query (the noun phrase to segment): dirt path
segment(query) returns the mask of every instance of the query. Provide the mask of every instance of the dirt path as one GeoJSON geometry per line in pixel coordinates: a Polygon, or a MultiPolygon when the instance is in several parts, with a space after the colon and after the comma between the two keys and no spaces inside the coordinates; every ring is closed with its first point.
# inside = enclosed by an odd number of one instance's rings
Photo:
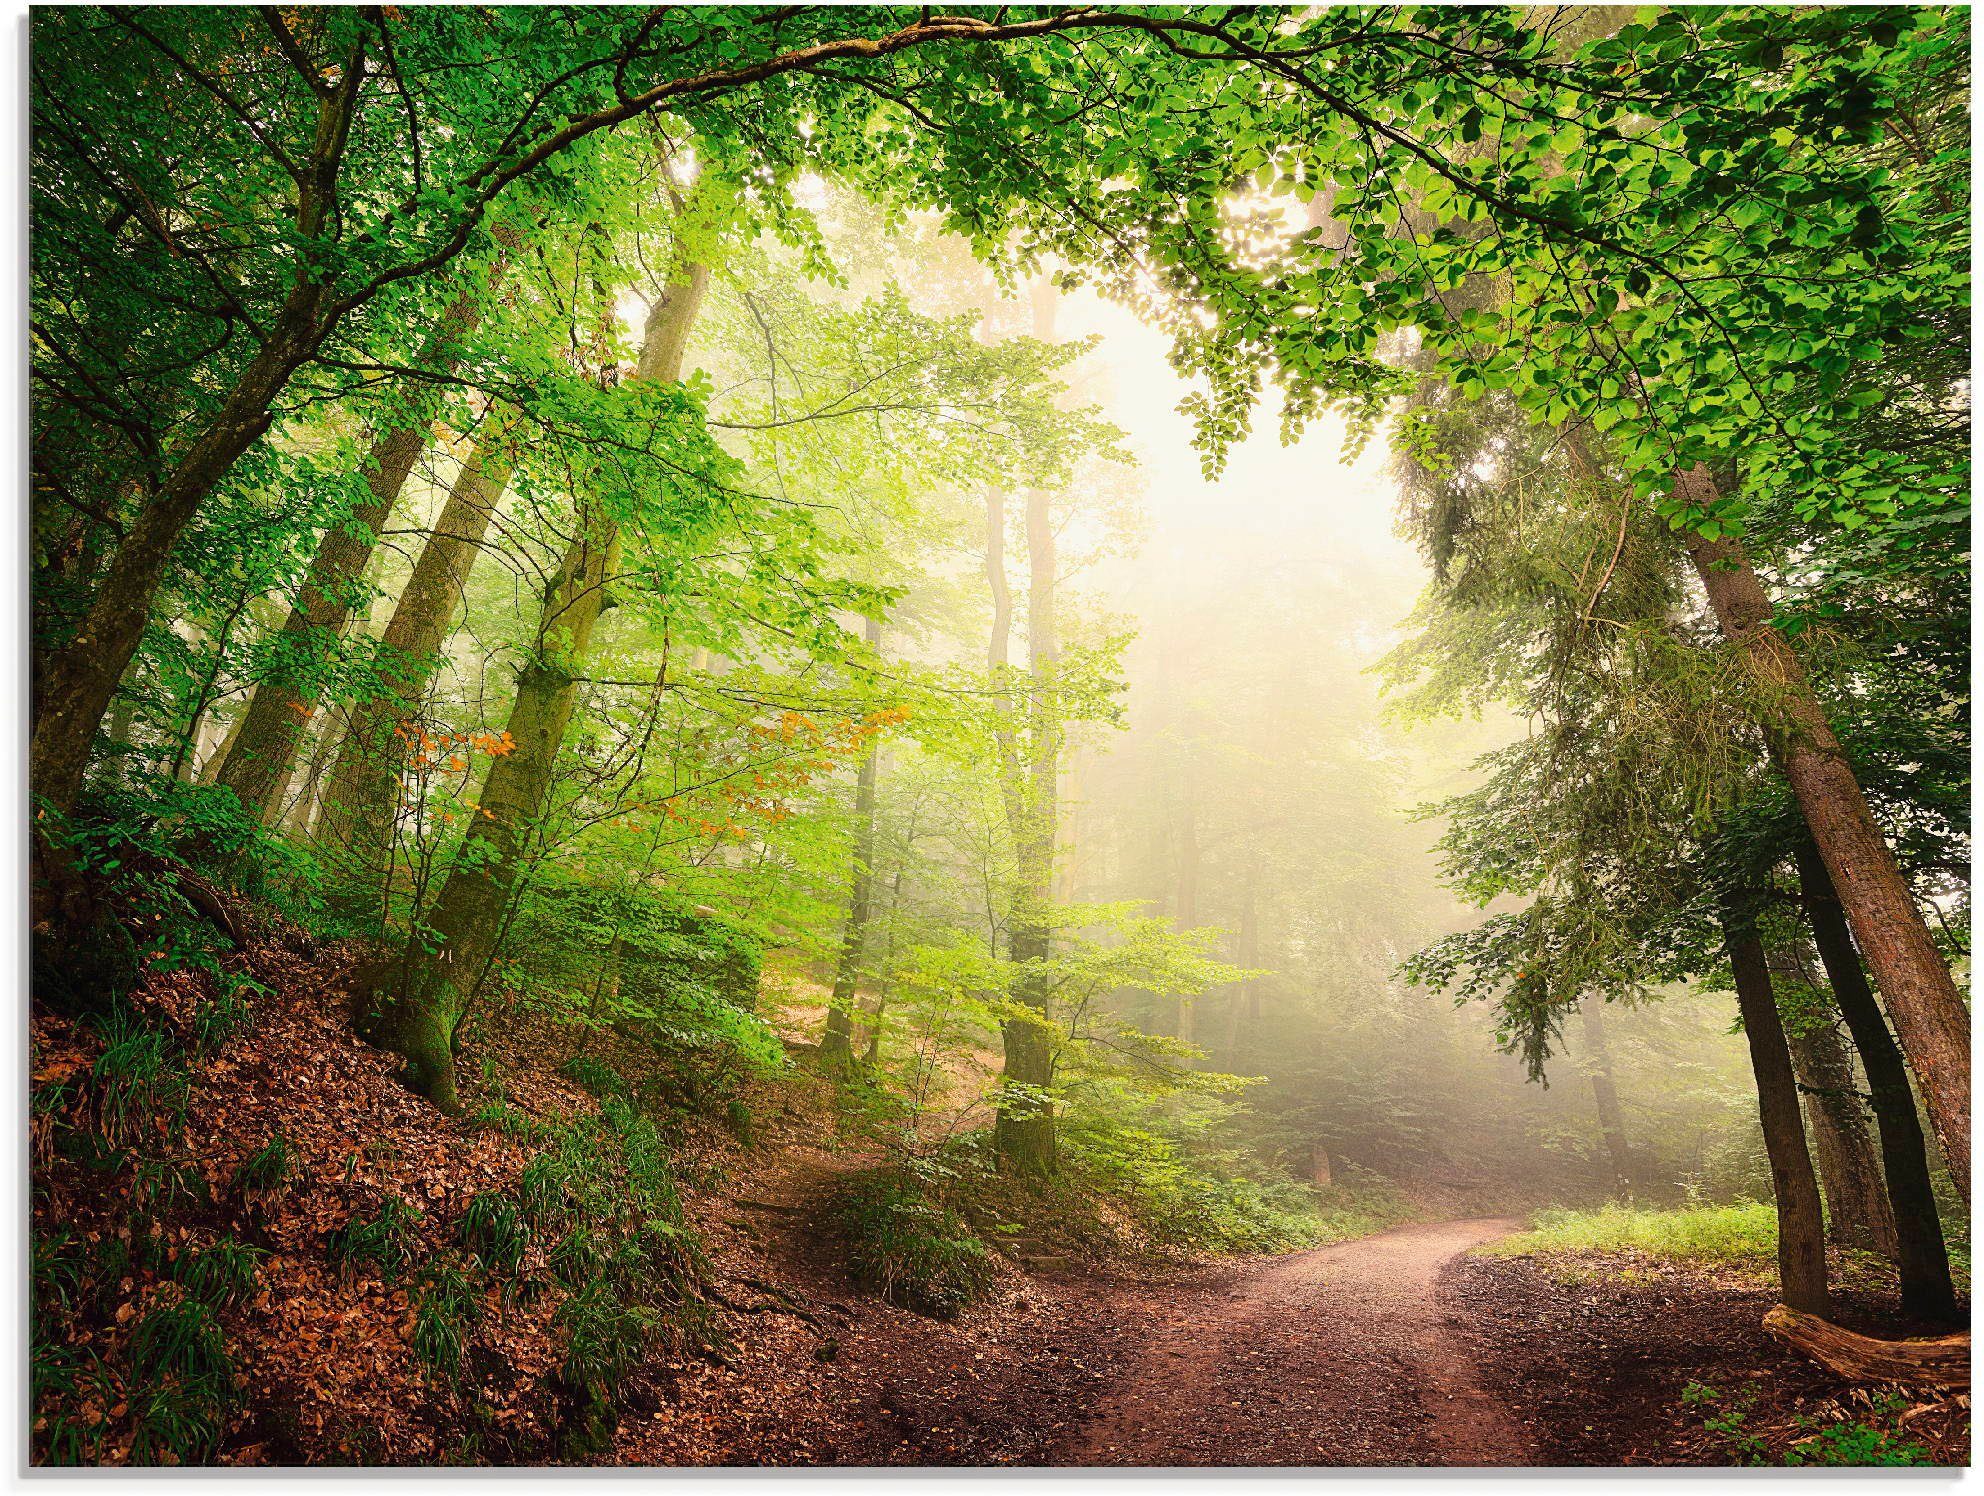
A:
{"type": "Polygon", "coordinates": [[[1154,1319],[1139,1355],[1081,1426],[1056,1444],[1047,1462],[1079,1465],[1519,1465],[1535,1461],[1535,1450],[1515,1419],[1477,1379],[1462,1341],[1449,1330],[1435,1290],[1443,1268],[1465,1250],[1516,1228],[1514,1222],[1473,1220],[1413,1226],[1301,1254],[1227,1276],[1188,1293],[1141,1299],[1154,1319]]]}

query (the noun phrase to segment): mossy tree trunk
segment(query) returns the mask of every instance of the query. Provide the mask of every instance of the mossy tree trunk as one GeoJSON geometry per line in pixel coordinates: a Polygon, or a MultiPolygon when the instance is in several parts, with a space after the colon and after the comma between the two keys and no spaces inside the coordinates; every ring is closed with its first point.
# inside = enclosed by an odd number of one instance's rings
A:
{"type": "MultiPolygon", "coordinates": [[[[584,505],[578,534],[546,588],[534,646],[521,672],[506,732],[514,746],[493,761],[481,795],[479,811],[442,887],[420,922],[427,932],[409,947],[395,974],[370,974],[358,998],[361,1036],[404,1057],[406,1082],[446,1112],[459,1110],[453,1051],[458,1020],[495,960],[526,847],[545,808],[596,626],[604,610],[620,546],[616,524],[593,506],[584,505]]],[[[671,281],[649,316],[638,377],[670,382],[679,378],[689,332],[708,284],[708,268],[696,264],[671,281]]]]}

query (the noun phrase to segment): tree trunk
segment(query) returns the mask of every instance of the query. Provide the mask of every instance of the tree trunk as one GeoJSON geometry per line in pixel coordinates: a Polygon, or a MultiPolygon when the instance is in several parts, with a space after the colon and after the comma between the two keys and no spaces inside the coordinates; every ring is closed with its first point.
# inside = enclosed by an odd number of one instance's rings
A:
{"type": "MultiPolygon", "coordinates": [[[[207,422],[135,517],[107,564],[102,580],[74,636],[47,662],[46,679],[36,683],[37,711],[28,759],[31,785],[57,814],[67,815],[80,792],[96,731],[140,643],[173,548],[204,500],[272,424],[274,403],[295,372],[313,355],[333,329],[338,315],[308,253],[300,259],[295,282],[265,332],[263,342],[207,422]]],[[[321,94],[310,153],[302,165],[293,226],[300,245],[310,245],[335,213],[337,180],[365,70],[362,45],[346,62],[342,80],[321,94]]]]}
{"type": "MultiPolygon", "coordinates": [[[[856,832],[850,900],[825,1029],[819,1049],[819,1059],[826,1068],[846,1070],[853,1062],[853,1017],[872,902],[879,748],[872,743],[858,771],[855,805],[856,832]]],[[[879,654],[882,632],[880,619],[867,618],[864,635],[869,648],[879,654]]]]}
{"type": "Polygon", "coordinates": [[[82,784],[96,730],[139,645],[174,545],[209,493],[270,426],[272,403],[295,369],[314,351],[317,295],[298,293],[220,410],[141,510],[111,557],[89,609],[69,643],[53,655],[37,692],[40,705],[30,745],[30,773],[34,791],[62,814],[72,809],[82,784]]]}
{"type": "Polygon", "coordinates": [[[1857,1090],[1850,1055],[1829,1021],[1794,1029],[1787,1036],[1802,1093],[1809,1134],[1814,1140],[1819,1172],[1827,1201],[1831,1238],[1840,1246],[1875,1252],[1892,1259],[1895,1254],[1894,1225],[1875,1148],[1857,1090]]]}
{"type": "MultiPolygon", "coordinates": [[[[1048,493],[1035,489],[1026,494],[1026,517],[1029,563],[1028,631],[1030,687],[1028,781],[1022,794],[1022,819],[1016,830],[1017,884],[1009,953],[1017,968],[1013,997],[1027,1012],[1008,1018],[1002,1027],[1004,1054],[1001,1095],[994,1133],[995,1147],[1002,1159],[1019,1173],[1044,1176],[1055,1171],[1057,1146],[1051,1089],[1056,1059],[1046,964],[1052,952],[1051,909],[1053,858],[1056,840],[1061,720],[1054,679],[1058,666],[1055,541],[1048,493]]],[[[1034,290],[1034,335],[1045,342],[1053,340],[1053,286],[1043,280],[1034,290]]]]}
{"type": "Polygon", "coordinates": [[[1759,1115],[1772,1177],[1778,1224],[1778,1258],[1783,1302],[1795,1309],[1821,1316],[1829,1312],[1823,1214],[1820,1194],[1803,1130],[1797,1086],[1763,950],[1750,914],[1730,904],[1724,908],[1723,931],[1757,1088],[1759,1115]]]}
{"type": "Polygon", "coordinates": [[[1603,1003],[1587,1001],[1578,1007],[1588,1056],[1586,1066],[1602,1135],[1618,1182],[1629,1188],[1638,1186],[1640,1173],[1628,1139],[1601,1008],[1603,1003]]]}
{"type": "MultiPolygon", "coordinates": [[[[1252,971],[1259,960],[1258,861],[1249,857],[1242,893],[1242,900],[1234,962],[1245,971],[1252,971]]],[[[1241,1037],[1243,1021],[1257,1016],[1253,977],[1243,977],[1230,989],[1227,1005],[1224,1053],[1228,1069],[1237,1067],[1242,1042],[1241,1037]]]]}
{"type": "Polygon", "coordinates": [[[513,465],[505,439],[512,416],[492,412],[487,427],[458,474],[382,636],[379,654],[385,692],[355,702],[325,790],[322,841],[348,864],[369,874],[381,871],[388,853],[405,745],[399,731],[414,716],[437,671],[439,654],[464,596],[468,578],[509,479],[513,465]]]}
{"type": "Polygon", "coordinates": [[[1829,1237],[1836,1245],[1894,1256],[1894,1229],[1879,1163],[1848,1050],[1835,1027],[1836,1010],[1816,982],[1802,951],[1777,944],[1765,947],[1807,1122],[1827,1208],[1829,1237]]]}
{"type": "Polygon", "coordinates": [[[1926,1147],[1904,1061],[1869,986],[1823,860],[1808,843],[1797,848],[1801,896],[1832,991],[1867,1076],[1892,1215],[1904,1309],[1929,1319],[1954,1320],[1957,1310],[1946,1247],[1932,1187],[1926,1147]]]}
{"type": "MultiPolygon", "coordinates": [[[[1196,786],[1188,746],[1184,787],[1179,815],[1180,831],[1173,917],[1174,928],[1185,930],[1197,928],[1200,867],[1196,786]]],[[[1193,996],[1181,995],[1174,1000],[1173,1035],[1182,1041],[1194,1043],[1196,1036],[1196,1005],[1193,996]]]]}
{"type": "MultiPolygon", "coordinates": [[[[1768,733],[1772,755],[1791,784],[1854,937],[1892,1017],[1902,1048],[1913,1066],[1957,1187],[1967,1202],[1970,1184],[1969,1013],[1796,654],[1772,622],[1773,608],[1740,542],[1705,538],[1689,531],[1686,546],[1723,633],[1740,647],[1760,681],[1780,707],[1783,721],[1768,733]]],[[[1691,503],[1707,508],[1720,495],[1717,483],[1704,465],[1678,476],[1675,490],[1691,503]]]]}
{"type": "Polygon", "coordinates": [[[1892,1383],[1931,1388],[1967,1389],[1970,1384],[1971,1345],[1969,1332],[1945,1337],[1891,1341],[1877,1339],[1846,1330],[1823,1319],[1780,1305],[1769,1311],[1763,1323],[1766,1331],[1847,1381],[1892,1383]]]}
{"type": "MultiPolygon", "coordinates": [[[[423,415],[382,432],[373,442],[365,468],[369,500],[355,507],[344,522],[331,525],[321,540],[296,601],[276,638],[276,667],[260,680],[236,739],[218,773],[216,782],[232,790],[245,808],[269,818],[276,813],[277,788],[287,778],[299,744],[315,710],[320,683],[311,677],[345,634],[357,601],[356,592],[384,527],[427,440],[428,425],[423,415]]],[[[419,367],[451,372],[459,362],[459,344],[480,322],[481,297],[466,290],[448,306],[418,357],[419,367]]],[[[499,261],[491,277],[491,290],[499,282],[505,265],[499,261]]]]}
{"type": "MultiPolygon", "coordinates": [[[[579,534],[547,588],[534,651],[521,673],[507,729],[514,748],[495,759],[483,787],[478,815],[444,885],[422,921],[439,941],[432,955],[410,950],[397,975],[376,968],[361,980],[359,1032],[369,1041],[404,1057],[406,1083],[445,1111],[460,1110],[454,1077],[453,1040],[457,1021],[496,957],[524,847],[546,803],[594,629],[604,610],[619,548],[617,527],[596,512],[582,520],[579,534]]],[[[650,313],[636,377],[666,382],[679,380],[687,338],[708,283],[708,267],[694,264],[671,282],[650,313]]]]}

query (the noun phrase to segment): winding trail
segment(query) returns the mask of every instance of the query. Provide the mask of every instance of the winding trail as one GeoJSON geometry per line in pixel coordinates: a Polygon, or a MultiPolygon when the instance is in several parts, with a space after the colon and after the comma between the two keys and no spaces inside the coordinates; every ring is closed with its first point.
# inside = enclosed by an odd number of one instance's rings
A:
{"type": "Polygon", "coordinates": [[[1512,1221],[1470,1220],[1411,1226],[1300,1254],[1216,1280],[1197,1293],[1144,1301],[1155,1318],[1134,1362],[1081,1425],[1057,1442],[1046,1463],[1077,1465],[1354,1465],[1504,1466],[1534,1463],[1537,1452],[1518,1421],[1477,1378],[1462,1343],[1449,1329],[1435,1292],[1443,1268],[1462,1252],[1516,1229],[1512,1221]]]}

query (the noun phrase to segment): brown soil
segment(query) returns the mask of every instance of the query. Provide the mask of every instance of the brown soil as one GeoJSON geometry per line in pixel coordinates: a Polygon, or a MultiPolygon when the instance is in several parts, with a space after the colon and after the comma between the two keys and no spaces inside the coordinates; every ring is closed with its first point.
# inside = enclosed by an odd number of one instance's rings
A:
{"type": "Polygon", "coordinates": [[[1070,1465],[1518,1465],[1532,1462],[1532,1450],[1521,1428],[1479,1381],[1435,1302],[1435,1287],[1445,1267],[1467,1249],[1514,1228],[1508,1221],[1462,1221],[1400,1228],[1377,1236],[1303,1253],[1234,1274],[1194,1292],[1172,1292],[1156,1299],[1154,1332],[1127,1376],[1054,1454],[1070,1465]]]}
{"type": "MultiPolygon", "coordinates": [[[[1886,1426],[1942,1464],[1968,1463],[1968,1396],[1911,1399],[1880,1389],[1852,1388],[1765,1335],[1760,1323],[1776,1297],[1772,1286],[1746,1274],[1689,1267],[1633,1253],[1462,1259],[1446,1277],[1440,1296],[1469,1359],[1513,1407],[1540,1463],[1559,1466],[1780,1464],[1826,1426],[1860,1421],[1886,1426]],[[1739,1411],[1741,1443],[1705,1427],[1705,1417],[1739,1411]],[[1714,1403],[1688,1408],[1682,1392],[1691,1382],[1715,1389],[1714,1403]],[[1900,1403],[1899,1418],[1881,1413],[1882,1402],[1900,1403]]],[[[1906,1325],[1889,1293],[1848,1283],[1834,1312],[1840,1321],[1888,1335],[1927,1332],[1931,1327],[1906,1325]]]]}
{"type": "Polygon", "coordinates": [[[757,1186],[739,1210],[798,1230],[753,1233],[796,1293],[827,1297],[829,1325],[770,1324],[733,1368],[684,1368],[676,1398],[707,1411],[693,1427],[663,1410],[625,1430],[611,1463],[1240,1466],[1261,1465],[1511,1465],[1535,1459],[1525,1432],[1477,1378],[1436,1297],[1436,1284],[1458,1254],[1509,1229],[1509,1222],[1478,1221],[1423,1225],[1246,1266],[1123,1277],[1085,1273],[1012,1280],[997,1300],[948,1325],[870,1302],[849,1303],[830,1231],[805,1227],[823,1193],[786,1199],[780,1185],[825,1192],[839,1170],[823,1155],[757,1186]]]}

